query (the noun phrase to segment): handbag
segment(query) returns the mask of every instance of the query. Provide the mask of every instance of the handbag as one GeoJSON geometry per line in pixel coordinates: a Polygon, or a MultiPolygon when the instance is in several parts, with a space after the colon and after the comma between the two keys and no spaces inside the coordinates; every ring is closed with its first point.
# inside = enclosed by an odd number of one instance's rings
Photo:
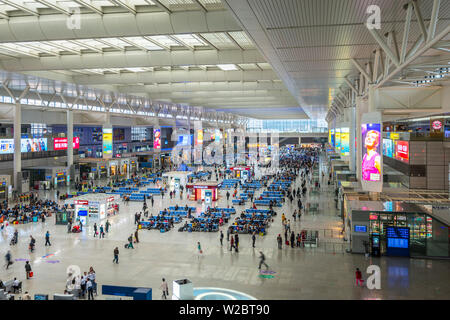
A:
{"type": "Polygon", "coordinates": [[[29,277],[33,277],[34,274],[33,271],[30,271],[29,273],[29,277]]]}

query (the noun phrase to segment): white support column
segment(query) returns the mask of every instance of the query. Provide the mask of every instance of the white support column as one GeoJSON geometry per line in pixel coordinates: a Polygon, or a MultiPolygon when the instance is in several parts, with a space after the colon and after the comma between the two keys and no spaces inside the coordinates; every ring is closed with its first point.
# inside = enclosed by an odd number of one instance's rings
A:
{"type": "Polygon", "coordinates": [[[67,168],[66,172],[67,178],[67,184],[69,187],[71,179],[72,180],[74,180],[73,159],[73,111],[68,109],[66,114],[67,116],[67,168]]]}
{"type": "Polygon", "coordinates": [[[13,167],[14,189],[19,193],[23,192],[22,191],[20,174],[21,176],[21,108],[20,99],[18,99],[15,104],[14,115],[14,156],[13,167]]]}

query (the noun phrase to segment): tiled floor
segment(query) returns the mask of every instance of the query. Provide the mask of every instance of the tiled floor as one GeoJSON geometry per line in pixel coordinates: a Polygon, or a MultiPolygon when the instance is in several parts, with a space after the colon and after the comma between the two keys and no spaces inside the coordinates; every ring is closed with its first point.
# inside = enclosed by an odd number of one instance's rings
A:
{"type": "MultiPolygon", "coordinates": [[[[341,223],[337,216],[333,196],[335,191],[324,187],[319,196],[311,197],[308,201],[319,202],[320,210],[316,215],[305,214],[300,221],[293,222],[289,202],[277,210],[278,214],[264,237],[257,237],[256,248],[252,250],[250,235],[240,235],[240,252],[232,253],[219,243],[219,233],[188,233],[175,230],[162,234],[156,231],[140,230],[140,243],[132,250],[123,248],[128,236],[135,230],[134,213],[142,208],[142,203],[131,203],[127,206],[121,205],[120,214],[110,219],[112,225],[105,239],[93,238],[92,227],[87,228],[80,234],[66,234],[66,226],[56,226],[53,217],[44,224],[40,222],[19,226],[19,244],[11,249],[13,259],[27,259],[31,261],[35,277],[31,280],[25,280],[24,261],[18,261],[8,270],[0,268],[0,277],[3,281],[17,277],[24,281],[24,290],[32,293],[63,293],[66,281],[66,268],[70,265],[78,265],[85,272],[92,265],[96,271],[98,284],[153,287],[153,299],[160,299],[160,283],[163,276],[170,282],[175,279],[189,278],[196,287],[221,287],[245,292],[259,299],[450,299],[450,262],[439,260],[420,260],[401,258],[384,258],[366,260],[364,256],[345,253],[346,244],[339,235],[341,223]],[[283,211],[290,220],[295,232],[305,229],[326,230],[318,248],[289,248],[277,249],[276,236],[282,232],[280,216],[283,211]],[[378,264],[381,269],[381,290],[372,290],[354,285],[354,269],[358,267],[364,272],[369,264],[378,264]],[[261,279],[258,272],[259,250],[264,251],[270,268],[276,272],[273,279],[261,279]],[[36,251],[31,254],[27,251],[29,233],[37,239],[36,251]],[[112,251],[118,245],[120,252],[119,265],[112,264],[112,251]],[[44,247],[44,234],[48,229],[51,234],[52,247],[44,247]],[[204,253],[200,258],[196,252],[196,241],[201,242],[204,253]],[[47,263],[46,260],[59,261],[58,263],[47,263]],[[55,254],[49,258],[42,257],[49,254],[55,254]]],[[[172,200],[166,195],[163,200],[157,196],[153,213],[171,205],[197,205],[193,202],[172,200]]],[[[0,250],[3,257],[9,246],[8,235],[4,232],[0,238],[0,250]]],[[[222,195],[216,206],[227,206],[225,191],[221,191],[222,195]]],[[[46,192],[47,197],[54,198],[55,192],[46,192]]],[[[100,294],[96,299],[106,299],[100,294]]]]}

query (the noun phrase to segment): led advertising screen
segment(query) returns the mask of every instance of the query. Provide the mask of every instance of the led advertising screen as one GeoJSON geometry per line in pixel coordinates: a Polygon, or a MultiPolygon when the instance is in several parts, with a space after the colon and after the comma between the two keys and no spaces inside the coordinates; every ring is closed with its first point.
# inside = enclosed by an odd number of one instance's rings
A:
{"type": "Polygon", "coordinates": [[[161,149],[161,129],[158,128],[153,130],[153,148],[158,150],[161,149]]]}
{"type": "Polygon", "coordinates": [[[14,153],[14,140],[12,139],[1,139],[0,142],[0,154],[10,154],[14,153]]]}
{"type": "Polygon", "coordinates": [[[341,129],[339,128],[337,128],[335,134],[335,147],[338,152],[340,152],[341,144],[341,129]]]}
{"type": "MultiPolygon", "coordinates": [[[[68,147],[68,138],[54,138],[54,150],[66,150],[68,147]]],[[[79,149],[79,137],[73,137],[73,149],[79,149]]]]}
{"type": "Polygon", "coordinates": [[[366,181],[381,181],[381,154],[380,156],[381,148],[380,144],[381,138],[381,127],[379,123],[373,124],[362,124],[361,128],[363,149],[362,152],[362,179],[366,181]]]}
{"type": "Polygon", "coordinates": [[[331,129],[330,139],[330,143],[334,148],[335,146],[335,133],[334,129],[331,129]]]}
{"type": "Polygon", "coordinates": [[[111,128],[103,128],[103,157],[112,157],[113,147],[113,129],[111,128]]]}
{"type": "Polygon", "coordinates": [[[349,154],[350,149],[349,148],[349,128],[347,127],[345,128],[341,128],[340,141],[341,146],[341,150],[340,152],[342,156],[348,156],[349,154]]]}
{"type": "Polygon", "coordinates": [[[383,155],[384,155],[388,157],[393,157],[393,141],[390,139],[383,139],[383,155]]]}
{"type": "Polygon", "coordinates": [[[400,141],[400,140],[395,142],[395,159],[405,162],[409,162],[409,142],[407,141],[400,141]]]}
{"type": "Polygon", "coordinates": [[[189,134],[185,134],[183,135],[179,135],[178,137],[178,141],[177,145],[184,146],[190,145],[190,140],[191,136],[189,134]]]}
{"type": "Polygon", "coordinates": [[[28,139],[21,139],[21,152],[30,152],[47,151],[47,140],[46,138],[42,138],[30,139],[26,138],[28,139]]]}
{"type": "Polygon", "coordinates": [[[199,129],[198,131],[197,129],[197,137],[195,145],[198,145],[203,144],[203,129],[199,129]]]}

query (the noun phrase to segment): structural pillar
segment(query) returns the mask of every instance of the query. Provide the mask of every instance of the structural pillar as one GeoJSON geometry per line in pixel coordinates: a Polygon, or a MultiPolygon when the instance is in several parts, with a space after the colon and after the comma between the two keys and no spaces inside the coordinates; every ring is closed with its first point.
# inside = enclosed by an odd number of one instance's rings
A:
{"type": "Polygon", "coordinates": [[[74,179],[73,156],[73,111],[71,110],[67,110],[67,168],[66,172],[67,178],[67,184],[69,187],[71,179],[74,179]]]}
{"type": "Polygon", "coordinates": [[[13,162],[14,188],[18,193],[22,193],[22,189],[21,182],[22,184],[21,173],[21,107],[20,100],[15,102],[14,117],[14,160],[13,162]]]}

